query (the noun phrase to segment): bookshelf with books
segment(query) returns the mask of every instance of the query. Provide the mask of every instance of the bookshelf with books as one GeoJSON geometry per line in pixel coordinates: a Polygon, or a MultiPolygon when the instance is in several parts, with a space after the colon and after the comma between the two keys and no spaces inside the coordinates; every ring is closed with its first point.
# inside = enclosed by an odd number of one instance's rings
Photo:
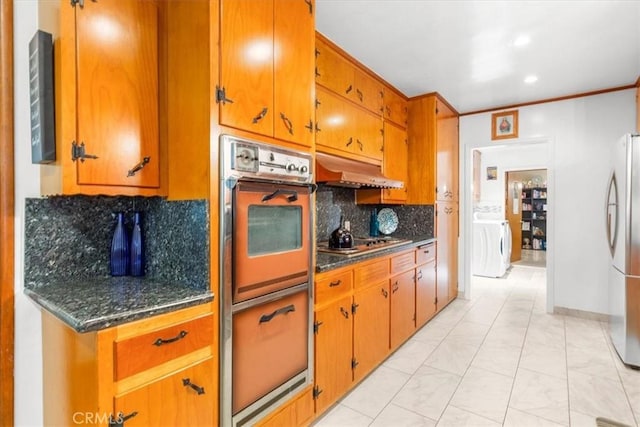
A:
{"type": "Polygon", "coordinates": [[[546,230],[547,208],[547,187],[534,187],[532,188],[523,188],[522,193],[522,224],[521,228],[522,236],[522,249],[542,250],[546,250],[546,230]]]}

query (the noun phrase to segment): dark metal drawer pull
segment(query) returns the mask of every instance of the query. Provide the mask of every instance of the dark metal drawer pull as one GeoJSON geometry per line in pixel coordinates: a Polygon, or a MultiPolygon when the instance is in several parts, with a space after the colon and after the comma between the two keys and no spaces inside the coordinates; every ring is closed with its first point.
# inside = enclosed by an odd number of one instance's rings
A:
{"type": "Polygon", "coordinates": [[[160,346],[164,344],[167,344],[172,343],[184,338],[189,333],[186,331],[182,330],[177,336],[169,339],[165,339],[159,338],[153,343],[153,345],[160,346]]]}
{"type": "Polygon", "coordinates": [[[343,316],[347,319],[349,318],[349,314],[347,310],[342,307],[340,307],[340,311],[343,316]]]}
{"type": "Polygon", "coordinates": [[[139,171],[145,167],[150,161],[150,157],[146,155],[146,157],[132,168],[132,169],[128,170],[127,177],[129,177],[133,176],[139,171]]]}
{"type": "Polygon", "coordinates": [[[290,195],[287,197],[287,201],[291,203],[297,201],[298,199],[298,194],[296,191],[290,190],[285,190],[279,189],[270,194],[264,195],[262,198],[262,202],[265,202],[270,200],[274,198],[279,195],[290,195]]]}
{"type": "Polygon", "coordinates": [[[187,386],[190,387],[197,392],[198,396],[199,395],[205,394],[205,391],[203,387],[198,386],[192,382],[191,383],[189,378],[184,378],[183,380],[182,378],[183,386],[187,386]]]}
{"type": "Polygon", "coordinates": [[[255,124],[257,123],[265,117],[268,111],[268,107],[264,107],[258,115],[253,118],[252,123],[255,124]]]}
{"type": "Polygon", "coordinates": [[[388,296],[388,291],[384,289],[381,289],[381,291],[384,297],[387,298],[388,296]]]}
{"type": "Polygon", "coordinates": [[[293,125],[289,118],[283,113],[281,113],[280,116],[283,121],[286,128],[288,132],[292,135],[294,134],[293,129],[293,125]]]}
{"type": "Polygon", "coordinates": [[[329,287],[334,287],[338,286],[343,282],[340,279],[336,281],[330,282],[329,287]]]}
{"type": "Polygon", "coordinates": [[[127,415],[125,415],[121,412],[120,411],[117,415],[115,419],[112,414],[109,418],[109,422],[108,426],[111,427],[123,427],[125,422],[129,419],[136,416],[139,413],[136,411],[133,412],[127,415]]]}
{"type": "Polygon", "coordinates": [[[292,303],[291,305],[275,310],[275,311],[268,315],[263,315],[260,317],[259,324],[263,323],[268,322],[274,318],[276,316],[281,314],[284,315],[288,314],[290,312],[295,312],[295,307],[292,303]]]}

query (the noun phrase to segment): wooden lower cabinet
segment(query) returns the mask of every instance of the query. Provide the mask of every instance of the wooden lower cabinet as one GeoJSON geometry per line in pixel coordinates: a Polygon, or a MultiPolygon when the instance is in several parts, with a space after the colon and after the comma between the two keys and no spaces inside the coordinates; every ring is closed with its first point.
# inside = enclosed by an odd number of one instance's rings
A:
{"type": "Polygon", "coordinates": [[[315,311],[314,327],[316,331],[315,336],[315,382],[316,392],[315,407],[316,413],[320,413],[332,404],[350,388],[352,381],[352,350],[353,334],[351,312],[352,296],[348,295],[315,311]]]}
{"type": "Polygon", "coordinates": [[[390,322],[389,313],[389,281],[386,279],[365,288],[354,292],[353,337],[353,355],[354,361],[353,380],[359,381],[376,367],[389,353],[389,326],[390,322]]]}
{"type": "Polygon", "coordinates": [[[125,420],[126,427],[161,425],[174,425],[213,426],[216,421],[211,406],[212,400],[207,395],[215,395],[217,386],[214,382],[215,361],[212,357],[204,361],[196,364],[167,377],[152,382],[141,387],[116,396],[114,400],[114,417],[116,421],[125,420]]]}
{"type": "Polygon", "coordinates": [[[394,276],[390,279],[390,347],[392,350],[396,348],[412,335],[415,330],[415,270],[412,269],[401,274],[394,276]]]}
{"type": "Polygon", "coordinates": [[[46,311],[42,315],[44,412],[44,424],[57,426],[81,424],[108,426],[110,419],[125,427],[157,425],[216,425],[218,421],[218,408],[217,320],[213,303],[208,303],[92,332],[79,333],[46,311]],[[132,358],[144,361],[131,370],[118,371],[117,366],[132,358]],[[135,346],[135,352],[129,350],[129,343],[135,346]],[[145,337],[138,343],[146,345],[137,346],[139,337],[145,337]],[[166,359],[161,353],[172,354],[166,359]],[[208,334],[208,339],[202,339],[203,334],[208,334]]]}
{"type": "Polygon", "coordinates": [[[419,328],[435,315],[436,311],[436,262],[433,260],[425,264],[416,267],[416,327],[419,328]]]}
{"type": "Polygon", "coordinates": [[[457,297],[458,287],[458,229],[459,225],[458,223],[459,213],[458,202],[444,202],[438,201],[436,204],[436,236],[438,240],[437,251],[437,311],[439,311],[451,301],[457,297]]]}

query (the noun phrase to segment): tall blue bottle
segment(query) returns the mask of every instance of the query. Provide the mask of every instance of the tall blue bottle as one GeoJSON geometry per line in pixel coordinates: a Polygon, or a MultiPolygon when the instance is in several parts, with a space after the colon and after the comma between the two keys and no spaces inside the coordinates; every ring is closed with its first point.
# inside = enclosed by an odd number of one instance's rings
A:
{"type": "Polygon", "coordinates": [[[117,215],[117,221],[112,240],[110,255],[110,272],[112,276],[126,276],[129,272],[129,265],[130,261],[129,256],[129,240],[127,231],[124,222],[124,213],[120,212],[117,215]]]}
{"type": "Polygon", "coordinates": [[[375,207],[371,213],[370,222],[370,233],[369,231],[370,236],[375,237],[379,236],[379,223],[377,215],[377,209],[376,211],[375,207]]]}
{"type": "Polygon", "coordinates": [[[130,258],[131,276],[144,276],[145,272],[145,262],[144,249],[141,219],[141,212],[134,212],[134,220],[131,240],[130,253],[130,258]]]}

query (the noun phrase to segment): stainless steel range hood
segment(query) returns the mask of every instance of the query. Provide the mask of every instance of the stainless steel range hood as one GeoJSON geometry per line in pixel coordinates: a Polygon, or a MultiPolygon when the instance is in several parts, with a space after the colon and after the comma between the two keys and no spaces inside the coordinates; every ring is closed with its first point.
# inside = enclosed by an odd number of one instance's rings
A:
{"type": "Polygon", "coordinates": [[[379,166],[369,164],[339,157],[322,153],[316,153],[316,182],[334,186],[354,188],[370,187],[381,188],[392,188],[396,189],[404,187],[404,182],[391,179],[383,175],[379,166]]]}

